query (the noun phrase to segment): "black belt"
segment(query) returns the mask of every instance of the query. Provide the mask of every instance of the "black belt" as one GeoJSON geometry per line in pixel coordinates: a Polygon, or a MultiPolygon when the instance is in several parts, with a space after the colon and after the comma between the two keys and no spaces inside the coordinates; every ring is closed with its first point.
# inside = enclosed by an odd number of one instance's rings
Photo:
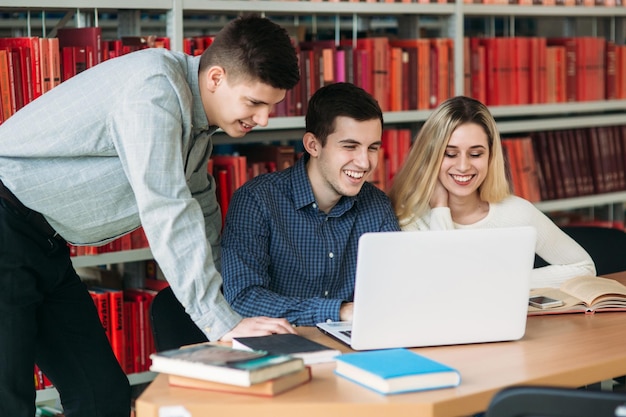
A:
{"type": "Polygon", "coordinates": [[[47,221],[41,213],[34,211],[23,205],[23,203],[0,181],[0,198],[1,198],[9,203],[21,213],[31,225],[47,236],[57,239],[62,240],[62,238],[47,221]]]}

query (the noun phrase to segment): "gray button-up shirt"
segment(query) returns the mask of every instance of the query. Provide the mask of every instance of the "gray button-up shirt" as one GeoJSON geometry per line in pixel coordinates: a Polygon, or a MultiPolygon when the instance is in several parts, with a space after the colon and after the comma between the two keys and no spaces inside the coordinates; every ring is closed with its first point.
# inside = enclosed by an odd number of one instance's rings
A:
{"type": "Polygon", "coordinates": [[[155,258],[176,294],[199,327],[205,330],[210,340],[219,339],[242,319],[228,305],[221,293],[219,234],[221,227],[220,211],[215,196],[214,181],[207,173],[207,162],[212,150],[211,136],[216,128],[209,125],[200,97],[198,82],[199,57],[153,48],[108,60],[64,82],[16,113],[0,126],[0,179],[27,206],[43,214],[59,234],[73,244],[101,244],[143,226],[155,258]]]}

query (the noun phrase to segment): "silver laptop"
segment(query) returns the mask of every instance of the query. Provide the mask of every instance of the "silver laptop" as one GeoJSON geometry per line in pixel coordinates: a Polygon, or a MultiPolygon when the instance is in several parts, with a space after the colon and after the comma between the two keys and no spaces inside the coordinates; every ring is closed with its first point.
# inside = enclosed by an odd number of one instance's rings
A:
{"type": "Polygon", "coordinates": [[[353,322],[317,323],[319,329],[358,350],[448,345],[516,340],[522,338],[525,332],[528,304],[530,274],[533,268],[536,239],[536,230],[530,226],[492,229],[460,229],[449,231],[367,233],[360,237],[357,259],[353,322]]]}

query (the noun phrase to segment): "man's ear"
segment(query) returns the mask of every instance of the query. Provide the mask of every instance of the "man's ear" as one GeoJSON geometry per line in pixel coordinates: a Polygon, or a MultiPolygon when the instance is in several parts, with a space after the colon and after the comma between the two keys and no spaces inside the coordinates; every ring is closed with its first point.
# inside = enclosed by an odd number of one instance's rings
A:
{"type": "Polygon", "coordinates": [[[211,66],[207,71],[205,76],[207,81],[207,88],[213,93],[217,87],[222,83],[225,76],[225,72],[222,66],[211,66]]]}
{"type": "Polygon", "coordinates": [[[319,154],[321,148],[321,144],[313,133],[309,132],[306,132],[303,137],[303,145],[305,149],[310,156],[315,157],[319,154]]]}

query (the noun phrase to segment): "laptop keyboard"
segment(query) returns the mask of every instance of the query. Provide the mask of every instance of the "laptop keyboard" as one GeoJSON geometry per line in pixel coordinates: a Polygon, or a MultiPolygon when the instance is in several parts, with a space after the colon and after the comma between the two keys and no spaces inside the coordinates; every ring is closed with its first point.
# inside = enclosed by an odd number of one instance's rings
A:
{"type": "Polygon", "coordinates": [[[351,330],[342,330],[344,331],[340,331],[340,333],[348,337],[351,337],[351,330]]]}

